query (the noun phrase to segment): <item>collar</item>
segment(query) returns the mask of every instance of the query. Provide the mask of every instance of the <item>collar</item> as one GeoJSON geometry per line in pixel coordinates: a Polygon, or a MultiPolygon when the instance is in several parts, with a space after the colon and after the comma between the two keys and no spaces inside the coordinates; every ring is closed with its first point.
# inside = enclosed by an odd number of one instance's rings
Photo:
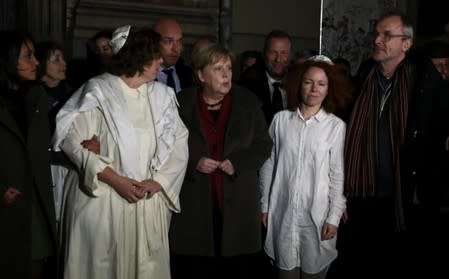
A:
{"type": "Polygon", "coordinates": [[[270,87],[274,82],[278,82],[282,84],[282,79],[278,80],[275,79],[271,77],[267,71],[265,71],[265,73],[267,77],[268,83],[269,81],[270,87]]]}
{"type": "MultiPolygon", "coordinates": [[[[326,119],[328,115],[324,110],[325,109],[321,108],[320,109],[316,114],[312,116],[309,120],[311,119],[315,119],[317,122],[321,122],[326,119]]],[[[300,111],[299,106],[296,111],[299,118],[300,118],[305,121],[306,121],[300,111]]]]}
{"type": "Polygon", "coordinates": [[[173,65],[169,67],[166,68],[161,65],[158,70],[158,73],[163,73],[163,70],[170,69],[174,70],[172,71],[175,72],[176,72],[175,65],[173,65]]]}

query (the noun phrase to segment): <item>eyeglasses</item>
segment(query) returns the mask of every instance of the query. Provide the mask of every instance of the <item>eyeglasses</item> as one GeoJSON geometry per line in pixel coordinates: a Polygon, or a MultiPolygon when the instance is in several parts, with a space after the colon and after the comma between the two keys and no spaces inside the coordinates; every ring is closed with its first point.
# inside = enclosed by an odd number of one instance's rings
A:
{"type": "Polygon", "coordinates": [[[407,39],[412,38],[408,35],[402,34],[391,34],[391,33],[387,31],[382,33],[374,32],[371,35],[373,40],[377,39],[379,36],[381,40],[385,42],[392,40],[394,38],[398,38],[407,39]]]}

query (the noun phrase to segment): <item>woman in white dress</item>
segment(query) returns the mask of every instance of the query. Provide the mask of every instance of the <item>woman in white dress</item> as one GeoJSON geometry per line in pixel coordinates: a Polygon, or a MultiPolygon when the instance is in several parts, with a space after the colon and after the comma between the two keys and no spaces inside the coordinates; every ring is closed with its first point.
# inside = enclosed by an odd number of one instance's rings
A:
{"type": "Polygon", "coordinates": [[[67,177],[64,191],[66,198],[63,215],[63,248],[64,278],[106,278],[110,279],[149,278],[170,278],[169,265],[168,235],[171,213],[180,211],[178,196],[183,179],[188,157],[187,141],[188,132],[178,115],[176,99],[172,89],[154,80],[161,61],[159,49],[160,35],[148,28],[137,29],[128,25],[115,30],[111,44],[115,55],[111,59],[109,72],[91,79],[70,98],[58,114],[55,141],[56,148],[61,148],[77,167],[80,174],[79,182],[75,175],[67,177]],[[98,155],[82,147],[82,141],[93,137],[97,137],[101,147],[98,155]]]}
{"type": "Polygon", "coordinates": [[[350,97],[350,82],[332,63],[326,56],[315,56],[303,64],[295,65],[289,72],[286,88],[289,95],[290,110],[282,111],[275,115],[269,131],[274,143],[271,156],[265,163],[260,172],[262,222],[267,227],[267,235],[265,243],[265,251],[274,261],[279,271],[279,278],[325,278],[330,263],[337,257],[336,240],[337,227],[345,208],[346,201],[343,195],[343,154],[345,131],[345,123],[331,112],[343,107],[350,97]]]}

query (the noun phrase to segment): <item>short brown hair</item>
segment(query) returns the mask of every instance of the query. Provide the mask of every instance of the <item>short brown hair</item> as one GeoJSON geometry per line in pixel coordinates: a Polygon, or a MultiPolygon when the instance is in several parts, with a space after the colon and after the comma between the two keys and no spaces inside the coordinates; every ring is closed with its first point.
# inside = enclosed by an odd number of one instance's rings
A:
{"type": "Polygon", "coordinates": [[[286,88],[288,99],[288,108],[291,110],[296,110],[301,102],[302,102],[300,93],[302,80],[306,72],[312,67],[320,68],[325,72],[328,79],[328,92],[322,104],[324,110],[329,113],[333,113],[339,110],[344,110],[349,102],[352,98],[352,86],[351,81],[337,66],[324,62],[312,61],[308,60],[302,64],[293,64],[289,70],[287,77],[286,88]]]}
{"type": "Polygon", "coordinates": [[[160,57],[160,35],[151,29],[146,27],[140,28],[131,27],[128,38],[123,46],[118,53],[112,56],[110,61],[108,64],[108,71],[113,74],[118,76],[123,75],[130,77],[134,76],[137,73],[142,73],[145,65],[160,57]]]}

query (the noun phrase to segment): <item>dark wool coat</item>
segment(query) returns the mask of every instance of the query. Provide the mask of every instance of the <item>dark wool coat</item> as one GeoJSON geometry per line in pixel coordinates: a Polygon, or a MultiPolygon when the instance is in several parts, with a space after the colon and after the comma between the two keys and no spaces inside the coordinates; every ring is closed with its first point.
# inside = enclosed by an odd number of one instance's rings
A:
{"type": "Polygon", "coordinates": [[[23,136],[13,117],[5,106],[3,100],[0,95],[0,159],[0,196],[2,200],[0,204],[0,278],[29,278],[31,263],[31,211],[32,195],[36,197],[38,205],[43,213],[53,245],[52,250],[56,248],[56,234],[55,213],[50,171],[50,134],[47,111],[47,99],[45,93],[41,87],[33,87],[29,92],[26,99],[26,118],[28,130],[27,141],[23,136]],[[8,187],[14,187],[20,190],[21,194],[12,205],[6,207],[3,203],[3,195],[8,187]]]}
{"type": "MultiPolygon", "coordinates": [[[[259,101],[252,93],[245,89],[234,85],[230,93],[232,97],[230,114],[225,134],[224,149],[224,157],[232,162],[237,175],[233,177],[223,174],[224,202],[221,248],[221,256],[231,256],[252,253],[261,250],[261,229],[260,196],[258,181],[258,171],[270,154],[272,145],[259,101]]],[[[171,249],[175,254],[205,256],[217,256],[214,246],[213,205],[213,192],[210,175],[201,173],[196,170],[196,165],[201,157],[209,157],[207,143],[201,126],[197,101],[197,88],[192,88],[178,93],[178,100],[180,105],[179,112],[189,132],[189,161],[187,171],[180,195],[181,213],[173,215],[170,232],[171,249]]]]}

